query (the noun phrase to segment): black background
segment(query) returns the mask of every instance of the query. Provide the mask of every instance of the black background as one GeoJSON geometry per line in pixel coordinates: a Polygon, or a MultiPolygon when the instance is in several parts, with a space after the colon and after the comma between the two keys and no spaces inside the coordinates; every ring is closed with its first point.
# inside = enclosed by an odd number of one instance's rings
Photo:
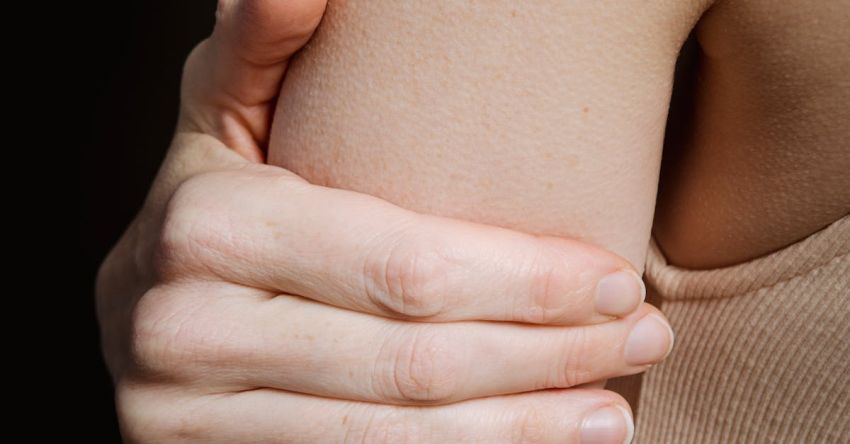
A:
{"type": "Polygon", "coordinates": [[[85,418],[85,442],[120,442],[114,406],[112,386],[100,355],[98,329],[94,310],[93,287],[97,267],[138,210],[171,138],[177,115],[180,76],[184,59],[195,45],[210,34],[214,23],[215,1],[147,1],[140,2],[117,1],[98,5],[86,13],[87,19],[73,22],[74,32],[82,41],[72,46],[74,51],[63,71],[78,71],[82,80],[68,82],[67,87],[80,95],[77,106],[68,118],[81,120],[82,134],[79,153],[82,207],[80,247],[84,270],[78,274],[79,296],[74,303],[74,320],[81,320],[84,331],[81,343],[83,350],[73,358],[82,363],[83,375],[92,386],[84,392],[78,408],[85,418]]]}

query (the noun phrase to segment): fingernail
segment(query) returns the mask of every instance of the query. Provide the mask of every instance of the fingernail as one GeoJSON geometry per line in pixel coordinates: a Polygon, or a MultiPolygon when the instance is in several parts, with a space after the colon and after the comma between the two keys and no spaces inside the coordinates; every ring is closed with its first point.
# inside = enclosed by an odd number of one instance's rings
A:
{"type": "Polygon", "coordinates": [[[605,315],[616,316],[622,316],[632,312],[644,301],[646,292],[645,287],[639,275],[633,271],[623,270],[608,275],[602,278],[598,283],[595,303],[597,312],[605,315]]]}
{"type": "Polygon", "coordinates": [[[634,427],[631,416],[626,409],[620,406],[609,406],[604,408],[597,410],[586,416],[582,423],[580,438],[580,444],[617,444],[630,443],[634,432],[634,427]]]}
{"type": "Polygon", "coordinates": [[[625,362],[630,365],[644,365],[658,362],[665,358],[672,349],[674,338],[673,331],[667,322],[655,314],[650,314],[641,319],[633,328],[626,341],[624,353],[625,362]]]}

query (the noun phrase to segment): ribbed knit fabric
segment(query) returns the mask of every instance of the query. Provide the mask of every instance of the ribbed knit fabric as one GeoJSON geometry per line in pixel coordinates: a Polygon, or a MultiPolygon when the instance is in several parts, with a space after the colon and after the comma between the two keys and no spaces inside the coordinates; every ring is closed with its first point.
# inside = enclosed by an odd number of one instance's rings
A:
{"type": "Polygon", "coordinates": [[[850,219],[850,214],[809,237],[778,252],[739,265],[713,270],[686,270],[668,265],[656,243],[652,245],[647,264],[646,281],[676,331],[676,345],[668,359],[643,375],[638,401],[635,443],[850,443],[850,219]]]}

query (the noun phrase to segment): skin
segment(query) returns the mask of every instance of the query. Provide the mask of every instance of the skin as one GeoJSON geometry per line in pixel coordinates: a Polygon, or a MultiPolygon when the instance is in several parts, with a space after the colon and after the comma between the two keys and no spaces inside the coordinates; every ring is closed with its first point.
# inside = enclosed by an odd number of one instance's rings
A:
{"type": "Polygon", "coordinates": [[[436,2],[330,1],[320,29],[293,63],[281,90],[278,110],[299,109],[274,120],[268,160],[315,183],[375,195],[406,208],[534,233],[582,239],[615,251],[641,270],[652,225],[657,240],[673,265],[691,268],[723,267],[762,256],[810,235],[850,211],[850,157],[847,150],[850,89],[847,84],[849,2],[823,3],[751,0],[656,2],[530,2],[441,0],[436,2]],[[657,208],[655,199],[669,95],[679,48],[694,27],[703,53],[690,108],[676,109],[693,117],[671,116],[689,128],[668,138],[666,167],[657,208]]]}
{"type": "Polygon", "coordinates": [[[670,159],[662,179],[654,230],[655,236],[671,263],[688,268],[713,268],[731,265],[773,252],[810,235],[850,212],[850,102],[850,53],[845,49],[850,38],[850,1],[829,2],[737,0],[718,2],[700,22],[696,33],[702,51],[691,103],[676,111],[694,116],[683,124],[684,131],[672,137],[665,153],[670,159]]]}
{"type": "Polygon", "coordinates": [[[126,442],[239,441],[301,442],[350,441],[375,442],[469,440],[500,442],[580,440],[590,431],[620,442],[629,437],[631,421],[628,405],[616,393],[580,386],[601,379],[640,372],[667,356],[673,343],[668,324],[659,311],[641,302],[640,283],[626,289],[635,301],[617,317],[596,311],[595,290],[601,279],[613,273],[636,273],[629,261],[591,244],[415,212],[370,195],[314,185],[285,169],[261,163],[276,94],[289,58],[310,36],[322,15],[323,2],[251,2],[220,3],[216,30],[191,53],[185,68],[177,133],[142,210],[101,265],[95,288],[105,356],[116,386],[116,400],[122,433],[126,442]],[[636,360],[631,338],[647,321],[661,329],[644,340],[643,359],[636,360]]]}
{"type": "Polygon", "coordinates": [[[282,88],[278,109],[298,109],[298,113],[282,113],[274,120],[268,163],[285,167],[314,183],[375,195],[408,209],[538,233],[581,239],[614,251],[642,270],[652,222],[665,123],[677,52],[704,6],[693,2],[599,2],[472,2],[457,0],[429,2],[361,1],[329,2],[322,25],[291,67],[282,88]]]}
{"type": "MultiPolygon", "coordinates": [[[[507,52],[537,62],[567,74],[554,88],[581,118],[546,106],[545,97],[528,90],[527,102],[498,102],[512,94],[499,79],[463,78],[478,71],[452,65],[449,41],[430,41],[424,50],[446,58],[401,74],[419,75],[426,96],[379,102],[372,112],[401,103],[403,112],[382,114],[381,126],[359,124],[371,116],[351,115],[314,105],[316,120],[289,122],[292,139],[272,138],[271,160],[292,166],[313,182],[366,191],[391,201],[311,186],[285,170],[260,166],[274,97],[288,56],[310,36],[324,4],[305,1],[277,5],[256,1],[249,7],[223,3],[217,33],[195,51],[187,66],[179,131],[142,212],[104,263],[98,278],[98,303],[106,355],[115,379],[122,430],[128,441],[224,440],[231,441],[403,440],[578,441],[580,426],[591,412],[624,402],[611,392],[584,389],[548,390],[481,398],[486,395],[557,386],[642,370],[618,363],[628,330],[653,309],[645,306],[613,323],[593,316],[585,282],[630,264],[584,244],[423,215],[423,211],[525,230],[538,234],[564,233],[612,248],[639,270],[648,230],[659,145],[658,121],[663,119],[664,90],[669,89],[671,57],[686,32],[680,24],[695,21],[704,5],[662,5],[647,12],[633,5],[614,15],[605,44],[572,34],[560,45],[573,59],[527,55],[522,47],[507,52]],[[405,233],[414,257],[462,259],[460,264],[486,264],[470,273],[471,280],[399,279],[395,282],[416,282],[415,292],[392,292],[388,279],[375,280],[384,291],[356,293],[351,283],[369,277],[357,264],[363,241],[394,237],[405,233]],[[430,128],[465,110],[463,100],[428,110],[432,80],[455,75],[471,96],[493,101],[471,108],[508,126],[510,135],[488,126],[489,136],[474,133],[475,127],[450,126],[449,151],[423,141],[422,136],[441,136],[430,128]],[[522,368],[483,366],[459,366],[450,357],[473,352],[488,342],[496,353],[508,343],[511,357],[521,356],[522,368]],[[373,365],[402,356],[416,356],[426,383],[414,372],[380,392],[368,388],[389,380],[373,365]],[[411,329],[408,321],[513,319],[554,325],[500,328],[482,323],[411,329]],[[608,71],[580,57],[586,51],[598,55],[616,43],[629,43],[608,71]],[[552,276],[563,278],[565,297],[542,310],[552,276]],[[461,152],[466,164],[447,175],[445,157],[461,152]],[[542,253],[543,286],[525,264],[542,253]],[[505,299],[535,288],[530,302],[504,305],[505,299]],[[375,354],[364,339],[403,338],[379,343],[389,352],[375,354]],[[424,151],[417,165],[435,165],[421,176],[406,157],[424,151]],[[383,171],[362,163],[356,154],[383,160],[383,171]],[[341,124],[351,131],[327,141],[328,128],[341,124]],[[446,310],[441,297],[455,292],[461,296],[446,310]],[[453,353],[424,354],[448,344],[457,346],[453,353]],[[585,281],[547,261],[569,264],[585,281]],[[512,143],[524,149],[521,159],[504,146],[512,143]],[[316,259],[327,254],[348,260],[328,263],[316,259]],[[476,182],[499,171],[499,183],[476,182]],[[455,257],[430,245],[452,245],[455,257]],[[545,134],[520,131],[538,124],[545,134]],[[534,357],[556,363],[551,371],[534,357]],[[412,346],[422,336],[431,347],[412,346]],[[576,337],[592,338],[576,349],[576,337]],[[652,25],[660,38],[641,30],[652,25]],[[584,361],[586,370],[566,365],[584,361]],[[536,346],[538,356],[521,354],[536,346]],[[528,195],[541,196],[529,207],[528,195]],[[318,368],[329,378],[316,380],[318,368]],[[467,380],[440,377],[463,374],[467,380]],[[615,165],[616,174],[599,164],[615,165]]],[[[550,43],[529,18],[581,29],[582,22],[496,7],[501,12],[527,21],[518,31],[534,37],[527,42],[550,43]]],[[[472,28],[456,26],[454,31],[496,54],[499,41],[482,42],[495,17],[468,13],[456,19],[474,21],[472,28]]],[[[774,246],[814,229],[844,209],[840,202],[785,230],[774,246]]],[[[381,96],[362,81],[343,95],[338,89],[319,99],[356,103],[381,96]]],[[[845,134],[829,120],[809,132],[830,148],[845,134]]],[[[696,224],[676,223],[688,235],[662,241],[670,252],[703,234],[696,224]]],[[[357,22],[367,42],[392,28],[362,26],[386,20],[375,11],[357,22]]],[[[350,73],[355,80],[371,67],[357,56],[327,73],[350,73]]],[[[307,69],[288,78],[282,104],[310,82],[307,69]]],[[[331,49],[315,50],[318,62],[343,44],[356,53],[365,47],[329,37],[331,49]]],[[[811,165],[844,165],[840,151],[823,149],[825,160],[811,165]]],[[[704,181],[712,170],[696,155],[689,168],[704,181]]],[[[716,248],[721,254],[705,264],[735,261],[734,249],[716,248]]],[[[595,17],[611,12],[584,5],[574,16],[595,17]]],[[[342,88],[344,77],[325,77],[326,87],[342,88]]],[[[424,32],[418,20],[409,20],[410,33],[424,32]]],[[[745,28],[759,31],[759,14],[745,28]]],[[[734,100],[712,98],[729,110],[734,100]]],[[[688,251],[671,255],[686,263],[688,251]]],[[[727,14],[741,17],[759,7],[727,14]]],[[[817,124],[828,112],[810,114],[817,124]]],[[[614,430],[613,440],[625,437],[625,430],[614,430]]],[[[409,19],[429,10],[407,11],[409,19]]],[[[771,99],[766,86],[760,100],[771,99]]],[[[394,75],[390,68],[373,75],[394,75]]],[[[408,271],[395,276],[422,276],[408,271]]]]}
{"type": "Polygon", "coordinates": [[[651,226],[670,263],[689,268],[715,268],[753,259],[798,241],[850,212],[850,157],[848,151],[850,107],[849,58],[846,48],[850,3],[752,0],[661,2],[486,2],[486,6],[458,0],[420,3],[331,1],[319,31],[294,63],[282,88],[279,108],[304,110],[282,115],[274,122],[268,162],[285,167],[315,183],[369,193],[411,209],[533,232],[587,240],[621,254],[641,270],[651,226]],[[692,102],[675,110],[676,132],[669,134],[657,209],[655,200],[663,133],[674,66],[681,44],[694,27],[701,52],[693,90],[682,92],[692,102]]]}

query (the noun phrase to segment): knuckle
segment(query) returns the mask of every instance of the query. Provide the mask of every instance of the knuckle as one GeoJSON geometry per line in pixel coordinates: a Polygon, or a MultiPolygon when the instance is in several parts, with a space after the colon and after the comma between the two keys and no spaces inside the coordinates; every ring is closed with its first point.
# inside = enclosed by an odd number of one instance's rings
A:
{"type": "Polygon", "coordinates": [[[156,391],[141,387],[134,387],[123,384],[116,386],[116,409],[122,436],[126,442],[178,442],[198,440],[205,437],[209,428],[201,410],[189,402],[174,402],[156,391]]]}
{"type": "Polygon", "coordinates": [[[125,384],[117,384],[115,392],[115,408],[121,430],[122,438],[128,442],[150,442],[152,432],[157,431],[159,421],[154,418],[160,406],[150,397],[141,396],[138,390],[129,389],[125,384]]]}
{"type": "Polygon", "coordinates": [[[527,294],[518,296],[525,299],[524,303],[517,304],[519,309],[515,316],[516,321],[540,324],[549,324],[558,321],[565,312],[564,295],[566,293],[562,278],[563,273],[560,273],[555,264],[547,254],[541,252],[536,255],[527,268],[528,290],[527,294]]]}
{"type": "Polygon", "coordinates": [[[226,200],[223,194],[217,192],[221,187],[221,173],[203,173],[182,182],[167,203],[160,232],[155,244],[153,259],[156,270],[161,277],[169,277],[194,265],[205,264],[219,256],[218,252],[227,246],[227,226],[221,226],[230,218],[226,200]]]}
{"type": "Polygon", "coordinates": [[[452,345],[446,336],[431,329],[417,328],[410,333],[403,335],[388,366],[389,372],[382,387],[390,387],[387,397],[401,404],[440,404],[448,402],[455,397],[458,380],[458,370],[462,365],[452,354],[452,345]]]}
{"type": "Polygon", "coordinates": [[[172,379],[186,377],[200,366],[209,364],[222,354],[218,329],[212,327],[218,324],[202,304],[190,303],[172,291],[156,287],[147,292],[141,299],[134,310],[131,320],[129,348],[133,369],[140,375],[155,379],[162,378],[172,379]]]}
{"type": "Polygon", "coordinates": [[[448,265],[444,258],[432,251],[425,252],[418,243],[402,240],[389,249],[389,253],[383,252],[377,257],[374,253],[367,261],[365,273],[367,280],[367,294],[376,305],[394,316],[402,318],[429,318],[441,314],[445,308],[444,282],[448,265]]]}
{"type": "Polygon", "coordinates": [[[520,413],[516,418],[512,428],[515,432],[515,438],[513,442],[528,444],[546,443],[551,441],[548,437],[552,435],[549,430],[552,426],[551,422],[547,414],[538,407],[530,406],[520,413]]]}
{"type": "Polygon", "coordinates": [[[562,340],[558,349],[561,353],[562,364],[556,367],[561,369],[553,386],[556,387],[570,387],[592,381],[592,374],[588,368],[588,362],[594,362],[594,356],[588,356],[589,348],[589,338],[585,328],[578,328],[567,332],[562,340]]]}

